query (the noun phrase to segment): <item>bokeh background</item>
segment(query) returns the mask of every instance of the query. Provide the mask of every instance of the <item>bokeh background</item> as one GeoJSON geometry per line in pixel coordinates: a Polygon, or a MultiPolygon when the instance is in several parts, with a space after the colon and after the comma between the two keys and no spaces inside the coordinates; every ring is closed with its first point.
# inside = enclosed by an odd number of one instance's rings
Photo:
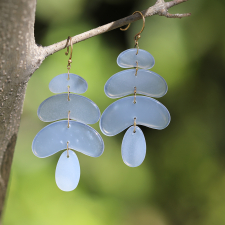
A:
{"type": "MultiPolygon", "coordinates": [[[[146,26],[139,43],[140,48],[147,50],[154,56],[156,63],[152,70],[165,78],[169,87],[168,93],[158,100],[169,109],[172,119],[170,125],[162,131],[142,127],[147,143],[147,155],[142,165],[136,168],[130,168],[123,163],[120,149],[124,132],[114,137],[107,137],[102,134],[105,144],[105,152],[100,158],[93,158],[77,153],[81,168],[81,178],[78,187],[72,192],[62,192],[55,184],[55,168],[61,152],[42,160],[34,156],[31,150],[32,139],[47,124],[39,120],[36,113],[39,105],[43,100],[52,95],[47,85],[54,76],[66,72],[67,59],[63,50],[47,58],[29,81],[17,144],[14,157],[3,220],[3,225],[48,225],[52,224],[115,225],[225,225],[225,105],[224,101],[225,91],[225,0],[190,0],[171,9],[169,13],[192,13],[191,17],[181,19],[168,19],[164,17],[154,16],[146,19],[146,26]]],[[[127,16],[138,10],[143,10],[154,4],[156,0],[57,0],[37,0],[37,6],[35,30],[36,42],[41,45],[46,46],[107,23],[127,16]]],[[[142,27],[142,20],[132,24],[128,31],[123,32],[118,29],[89,39],[74,46],[73,59],[71,72],[82,76],[89,84],[88,91],[83,95],[95,101],[102,113],[109,104],[115,101],[106,97],[104,93],[104,84],[114,74],[122,70],[116,63],[116,59],[120,52],[134,46],[133,37],[142,27]]],[[[99,132],[99,124],[92,125],[99,132]]]]}

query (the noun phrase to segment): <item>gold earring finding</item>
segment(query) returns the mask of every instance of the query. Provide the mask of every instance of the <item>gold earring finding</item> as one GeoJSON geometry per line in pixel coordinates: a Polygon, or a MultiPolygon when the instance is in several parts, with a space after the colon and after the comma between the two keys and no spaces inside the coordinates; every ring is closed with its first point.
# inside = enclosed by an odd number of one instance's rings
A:
{"type": "MultiPolygon", "coordinates": [[[[135,43],[135,47],[137,47],[137,53],[135,54],[138,54],[139,47],[138,45],[138,41],[141,37],[141,35],[140,35],[143,31],[145,27],[145,18],[143,14],[139,11],[135,11],[132,15],[136,14],[134,13],[139,13],[142,17],[143,21],[143,25],[141,31],[137,33],[134,37],[135,43]]],[[[129,26],[130,28],[131,23],[129,23],[126,28],[120,28],[121,31],[125,31],[128,30],[129,26]]]]}
{"type": "Polygon", "coordinates": [[[70,40],[70,49],[71,47],[70,52],[70,57],[69,58],[67,67],[68,71],[68,80],[69,78],[69,72],[71,67],[72,59],[73,48],[72,39],[69,35],[67,39],[66,46],[64,47],[67,47],[67,52],[66,50],[65,55],[68,55],[69,53],[69,45],[68,44],[70,40]]]}

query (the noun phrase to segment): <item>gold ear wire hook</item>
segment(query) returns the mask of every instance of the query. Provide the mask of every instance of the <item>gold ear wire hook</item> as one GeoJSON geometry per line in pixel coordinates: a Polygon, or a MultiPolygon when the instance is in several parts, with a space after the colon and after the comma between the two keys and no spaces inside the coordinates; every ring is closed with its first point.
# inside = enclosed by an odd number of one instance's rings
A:
{"type": "MultiPolygon", "coordinates": [[[[145,18],[143,14],[139,11],[135,11],[132,15],[136,14],[134,13],[139,13],[142,17],[143,21],[143,25],[141,31],[135,35],[135,37],[141,34],[143,31],[145,27],[145,18]]],[[[125,31],[128,30],[129,26],[130,28],[131,23],[129,23],[126,28],[120,28],[121,31],[125,31]]]]}
{"type": "MultiPolygon", "coordinates": [[[[143,21],[143,25],[141,31],[135,35],[135,37],[141,34],[143,31],[145,27],[145,18],[143,14],[139,11],[135,11],[132,15],[136,14],[134,13],[139,13],[142,17],[143,21]]],[[[131,23],[129,23],[126,28],[120,28],[121,31],[125,31],[128,30],[129,26],[130,28],[131,23]]]]}
{"type": "Polygon", "coordinates": [[[72,59],[73,48],[72,39],[69,35],[67,39],[66,46],[64,47],[67,47],[67,52],[66,50],[65,55],[68,55],[69,53],[69,44],[68,46],[70,40],[70,49],[71,47],[70,51],[71,49],[70,53],[70,57],[69,58],[67,67],[68,71],[68,81],[69,79],[69,72],[71,67],[72,59]]]}
{"type": "MultiPolygon", "coordinates": [[[[138,43],[138,39],[142,38],[141,37],[141,35],[140,35],[143,31],[145,27],[145,18],[143,14],[139,11],[135,11],[132,15],[136,14],[134,13],[139,13],[142,17],[143,21],[143,25],[141,31],[137,33],[134,37],[135,43],[135,47],[137,47],[137,53],[135,54],[138,54],[138,50],[139,48],[138,43]]],[[[131,23],[130,22],[126,28],[120,28],[121,31],[125,31],[130,27],[131,23]]]]}
{"type": "Polygon", "coordinates": [[[65,55],[68,55],[69,51],[69,45],[68,44],[70,40],[70,45],[71,49],[69,61],[70,59],[71,61],[73,49],[72,38],[69,36],[68,36],[65,48],[67,47],[67,52],[66,50],[65,55]]]}

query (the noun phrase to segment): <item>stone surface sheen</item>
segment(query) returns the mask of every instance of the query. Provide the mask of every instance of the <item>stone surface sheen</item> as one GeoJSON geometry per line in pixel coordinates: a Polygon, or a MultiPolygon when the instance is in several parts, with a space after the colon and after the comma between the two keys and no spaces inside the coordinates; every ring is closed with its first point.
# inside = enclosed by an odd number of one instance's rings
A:
{"type": "Polygon", "coordinates": [[[141,129],[137,126],[135,128],[135,133],[134,130],[134,126],[131,126],[126,132],[123,139],[122,144],[122,151],[121,149],[122,158],[125,164],[131,167],[136,167],[140,165],[141,165],[145,158],[146,152],[146,143],[144,135],[141,129]]]}
{"type": "Polygon", "coordinates": [[[166,94],[166,93],[168,89],[166,81],[159,75],[153,72],[148,70],[140,69],[137,71],[137,75],[135,75],[136,71],[136,69],[129,69],[117,73],[115,74],[111,77],[109,79],[106,83],[104,89],[106,95],[110,98],[117,98],[125,96],[134,93],[134,87],[136,87],[136,90],[137,94],[140,94],[153,97],[157,97],[157,98],[161,97],[166,94]]]}
{"type": "Polygon", "coordinates": [[[148,52],[144,50],[140,49],[139,50],[137,55],[137,49],[135,48],[131,48],[133,49],[128,49],[124,51],[121,53],[120,54],[117,59],[117,64],[122,68],[128,68],[137,67],[137,62],[139,68],[148,69],[152,68],[154,66],[155,62],[154,57],[148,52]]]}
{"type": "Polygon", "coordinates": [[[67,157],[67,151],[64,151],[61,155],[59,159],[56,167],[55,176],[56,183],[60,190],[61,189],[63,191],[70,191],[74,190],[77,186],[79,182],[80,176],[80,167],[78,159],[76,155],[73,151],[69,150],[69,157],[67,157]]]}
{"type": "Polygon", "coordinates": [[[68,85],[69,87],[69,91],[75,93],[81,94],[85,92],[87,92],[86,91],[88,87],[87,82],[81,77],[75,74],[69,74],[69,80],[68,77],[68,73],[64,73],[57,76],[52,79],[49,84],[49,88],[51,92],[56,93],[68,92],[68,85]]]}
{"type": "Polygon", "coordinates": [[[97,122],[99,120],[100,116],[100,111],[98,107],[94,102],[87,98],[86,97],[74,94],[70,94],[69,96],[70,100],[68,102],[68,94],[58,94],[53,96],[52,96],[43,101],[40,105],[37,112],[38,116],[42,121],[47,122],[51,122],[57,120],[68,118],[68,111],[70,111],[69,117],[80,122],[88,124],[93,124],[97,122]]]}
{"type": "Polygon", "coordinates": [[[100,128],[103,133],[108,136],[113,136],[119,133],[134,123],[134,118],[136,118],[136,123],[148,127],[155,129],[163,129],[168,126],[170,120],[170,116],[169,112],[165,106],[156,100],[149,97],[141,96],[136,96],[136,102],[134,105],[134,96],[129,96],[131,97],[126,97],[116,101],[106,108],[106,110],[104,111],[100,120],[100,128]]]}
{"type": "Polygon", "coordinates": [[[98,132],[91,127],[85,124],[78,122],[74,121],[70,121],[70,125],[68,129],[68,120],[62,120],[50,124],[45,127],[41,130],[38,133],[35,137],[32,144],[32,150],[35,155],[40,158],[44,158],[52,155],[62,150],[67,149],[67,142],[69,142],[68,147],[89,156],[94,157],[98,157],[103,153],[104,149],[104,143],[101,137],[98,132]]]}

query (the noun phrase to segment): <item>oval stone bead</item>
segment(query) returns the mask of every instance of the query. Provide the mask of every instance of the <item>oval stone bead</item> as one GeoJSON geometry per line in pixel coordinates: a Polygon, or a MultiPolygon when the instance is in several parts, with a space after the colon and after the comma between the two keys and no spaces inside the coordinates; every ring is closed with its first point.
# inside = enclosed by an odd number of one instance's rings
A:
{"type": "Polygon", "coordinates": [[[128,49],[119,54],[119,55],[117,59],[117,64],[122,68],[128,68],[137,67],[137,62],[139,68],[148,69],[152,68],[154,66],[155,62],[154,58],[153,57],[149,52],[145,51],[146,50],[139,49],[138,54],[135,53],[137,53],[137,49],[135,48],[131,48],[133,49],[128,49]]]}
{"type": "Polygon", "coordinates": [[[68,118],[68,111],[70,111],[69,118],[84,123],[89,124],[93,124],[97,122],[99,120],[100,116],[100,111],[98,107],[94,102],[87,98],[83,96],[72,94],[69,95],[70,101],[68,101],[68,94],[59,94],[50,97],[42,102],[39,107],[37,112],[38,116],[42,121],[47,122],[51,122],[57,120],[68,118]]]}
{"type": "Polygon", "coordinates": [[[61,155],[59,159],[56,167],[55,176],[56,183],[60,190],[61,189],[63,191],[70,191],[74,190],[77,186],[79,182],[80,176],[80,168],[79,161],[76,155],[73,151],[69,150],[69,157],[67,157],[67,151],[64,151],[61,155]]]}
{"type": "Polygon", "coordinates": [[[135,75],[136,71],[136,69],[129,69],[117,73],[115,74],[111,77],[109,79],[106,83],[104,88],[105,92],[106,95],[110,98],[117,98],[125,96],[134,93],[134,87],[136,87],[136,93],[148,96],[155,97],[159,98],[166,94],[168,87],[166,81],[159,75],[158,74],[148,70],[140,69],[137,71],[137,75],[135,75]]]}
{"type": "Polygon", "coordinates": [[[87,92],[86,91],[88,87],[87,82],[81,77],[75,74],[69,74],[69,80],[68,77],[68,73],[64,73],[57,76],[52,79],[49,84],[49,88],[51,92],[56,93],[68,92],[68,85],[69,87],[69,91],[75,93],[81,94],[85,92],[87,92]]]}
{"type": "Polygon", "coordinates": [[[101,117],[100,122],[100,128],[103,133],[108,136],[113,136],[119,133],[128,127],[134,124],[134,118],[136,118],[136,124],[142,125],[148,127],[155,129],[163,129],[169,125],[170,121],[170,116],[169,112],[165,106],[156,100],[149,97],[141,96],[136,96],[136,102],[137,103],[133,104],[134,98],[133,96],[129,96],[116,101],[106,108],[101,117]]]}
{"type": "Polygon", "coordinates": [[[69,121],[69,129],[67,120],[62,120],[50,124],[45,127],[41,130],[38,133],[35,137],[32,144],[32,150],[35,156],[40,158],[44,158],[52,155],[62,150],[67,149],[67,142],[69,142],[68,146],[69,148],[77,151],[89,156],[94,157],[99,157],[103,153],[104,149],[104,143],[101,137],[98,132],[91,127],[85,124],[79,122],[73,121],[69,121]]]}
{"type": "Polygon", "coordinates": [[[134,126],[131,126],[126,132],[123,139],[122,144],[122,148],[121,155],[122,153],[122,158],[125,164],[131,167],[136,167],[140,165],[141,165],[145,158],[146,152],[146,143],[144,135],[141,129],[137,126],[136,125],[135,132],[134,131],[134,126]]]}

